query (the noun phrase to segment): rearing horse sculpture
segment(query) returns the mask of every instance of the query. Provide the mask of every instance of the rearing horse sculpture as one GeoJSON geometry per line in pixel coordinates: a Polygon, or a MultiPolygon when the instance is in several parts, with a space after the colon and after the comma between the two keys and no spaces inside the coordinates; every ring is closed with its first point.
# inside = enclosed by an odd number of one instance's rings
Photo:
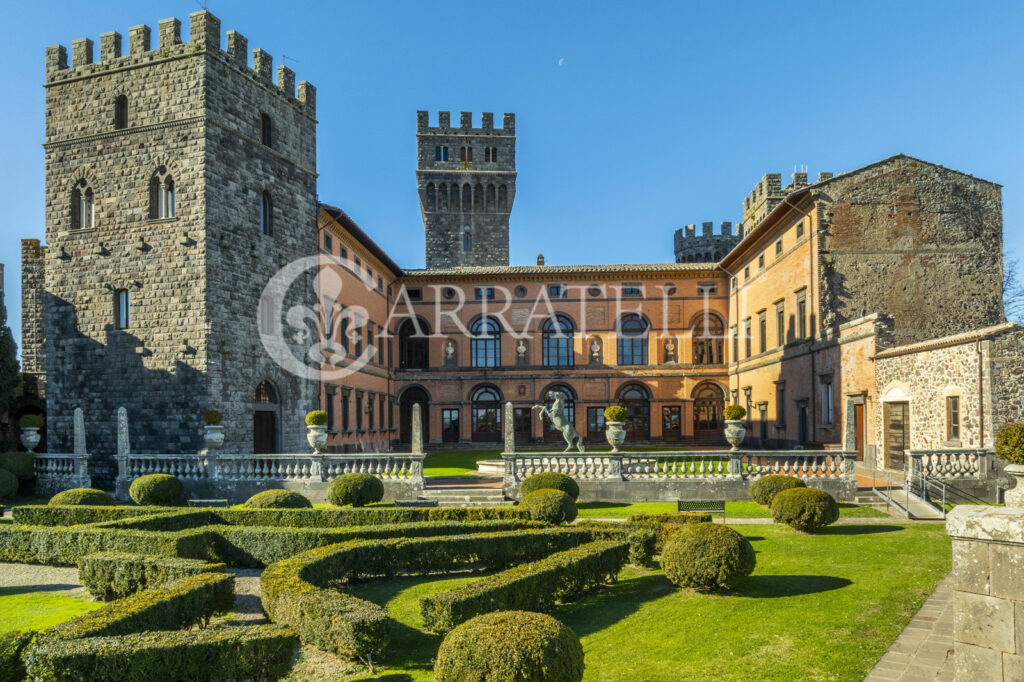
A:
{"type": "Polygon", "coordinates": [[[564,418],[564,397],[556,394],[553,404],[550,408],[543,405],[534,405],[532,409],[540,409],[543,415],[547,416],[554,428],[561,433],[567,444],[567,446],[563,452],[567,452],[573,447],[574,441],[578,452],[583,453],[585,449],[582,436],[578,433],[572,424],[567,422],[564,418]]]}

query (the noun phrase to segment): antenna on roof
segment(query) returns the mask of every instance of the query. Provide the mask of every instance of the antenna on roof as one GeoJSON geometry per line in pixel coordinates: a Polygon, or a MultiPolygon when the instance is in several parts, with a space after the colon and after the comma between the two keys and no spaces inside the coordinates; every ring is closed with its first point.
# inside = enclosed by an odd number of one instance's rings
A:
{"type": "Polygon", "coordinates": [[[202,2],[199,1],[201,0],[194,0],[198,6],[200,6],[202,10],[206,11],[207,9],[207,0],[202,0],[202,2]]]}
{"type": "Polygon", "coordinates": [[[295,63],[301,63],[297,59],[290,57],[284,54],[282,54],[282,62],[286,65],[289,60],[295,63]]]}

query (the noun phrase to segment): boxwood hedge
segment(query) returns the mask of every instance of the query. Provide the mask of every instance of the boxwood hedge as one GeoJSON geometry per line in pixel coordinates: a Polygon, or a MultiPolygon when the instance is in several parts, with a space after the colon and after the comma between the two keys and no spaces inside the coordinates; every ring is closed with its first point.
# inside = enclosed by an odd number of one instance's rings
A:
{"type": "Polygon", "coordinates": [[[8,526],[0,526],[0,561],[11,562],[74,566],[82,556],[105,551],[123,552],[158,556],[203,559],[216,559],[213,549],[216,538],[211,532],[201,529],[172,532],[129,531],[88,526],[54,527],[8,526]]]}
{"type": "Polygon", "coordinates": [[[79,579],[96,599],[103,601],[121,598],[148,588],[163,586],[185,577],[206,573],[224,573],[227,564],[172,557],[158,557],[133,554],[108,552],[84,556],[78,560],[79,579]]]}
{"type": "Polygon", "coordinates": [[[632,515],[627,518],[627,524],[644,525],[656,529],[657,537],[655,548],[655,553],[660,553],[670,536],[683,527],[690,524],[712,522],[712,517],[710,513],[700,512],[684,512],[680,513],[658,514],[644,514],[632,515]]]}
{"type": "Polygon", "coordinates": [[[113,497],[104,491],[91,488],[74,488],[59,492],[52,496],[48,502],[48,506],[77,506],[88,505],[92,506],[103,505],[114,505],[115,501],[113,497]]]}

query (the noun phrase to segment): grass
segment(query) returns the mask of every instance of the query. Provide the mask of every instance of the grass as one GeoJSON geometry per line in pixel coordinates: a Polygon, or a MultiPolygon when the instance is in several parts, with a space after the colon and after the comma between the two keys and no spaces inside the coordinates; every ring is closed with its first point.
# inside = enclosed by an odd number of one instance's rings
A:
{"type": "MultiPolygon", "coordinates": [[[[659,571],[626,567],[615,585],[552,611],[581,637],[586,656],[586,681],[699,679],[734,680],[861,680],[950,568],[950,543],[941,524],[892,525],[836,526],[812,537],[778,526],[737,526],[738,531],[748,536],[758,553],[758,566],[753,575],[728,594],[706,594],[674,588],[659,571]]],[[[372,675],[359,680],[431,681],[431,662],[441,638],[423,631],[417,599],[473,578],[448,576],[399,578],[355,586],[353,593],[386,606],[393,619],[389,660],[372,675]]]]}
{"type": "Polygon", "coordinates": [[[56,625],[76,616],[100,607],[103,605],[63,594],[42,591],[26,592],[27,587],[0,587],[0,633],[17,630],[40,630],[56,625]]]}
{"type": "Polygon", "coordinates": [[[424,468],[423,472],[425,476],[476,476],[477,462],[481,460],[492,459],[500,459],[500,450],[494,449],[492,450],[458,450],[429,453],[424,460],[424,468]]]}
{"type": "MultiPolygon", "coordinates": [[[[625,503],[586,502],[578,504],[579,518],[623,518],[636,514],[656,514],[673,513],[677,510],[675,503],[625,503]]],[[[771,515],[768,509],[751,501],[726,501],[726,518],[761,518],[770,519],[771,515]]],[[[889,514],[874,508],[839,502],[840,518],[890,518],[889,514]]]]}

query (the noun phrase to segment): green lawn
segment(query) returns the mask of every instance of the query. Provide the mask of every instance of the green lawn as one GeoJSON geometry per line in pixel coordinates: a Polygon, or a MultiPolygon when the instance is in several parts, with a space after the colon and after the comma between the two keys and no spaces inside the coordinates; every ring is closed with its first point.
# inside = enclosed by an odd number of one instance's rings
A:
{"type": "MultiPolygon", "coordinates": [[[[578,504],[580,518],[624,518],[634,514],[650,514],[673,513],[677,510],[675,503],[622,503],[587,502],[578,504]]],[[[726,518],[771,518],[770,510],[751,501],[732,501],[726,503],[726,518]]],[[[876,509],[840,502],[840,518],[889,518],[888,514],[876,509]]],[[[715,514],[716,519],[721,514],[715,514]]]]}
{"type": "Polygon", "coordinates": [[[64,594],[39,591],[25,593],[26,587],[0,587],[0,632],[28,629],[41,630],[63,622],[71,618],[99,607],[103,604],[87,601],[64,594]]]}
{"type": "MultiPolygon", "coordinates": [[[[560,606],[552,612],[580,635],[586,653],[586,680],[652,680],[705,679],[728,680],[861,680],[950,568],[950,545],[942,524],[835,526],[814,537],[777,526],[737,526],[737,530],[749,537],[758,553],[757,571],[732,593],[714,595],[673,588],[658,570],[625,569],[616,585],[574,604],[560,606]]],[[[396,622],[391,629],[390,659],[375,674],[357,679],[432,681],[431,662],[441,638],[422,631],[418,599],[473,578],[450,577],[400,578],[354,586],[353,593],[385,605],[396,622]]]]}
{"type": "Polygon", "coordinates": [[[476,476],[477,462],[481,460],[492,459],[500,459],[501,450],[493,449],[491,450],[461,450],[447,451],[427,454],[424,460],[424,476],[476,476]]]}

